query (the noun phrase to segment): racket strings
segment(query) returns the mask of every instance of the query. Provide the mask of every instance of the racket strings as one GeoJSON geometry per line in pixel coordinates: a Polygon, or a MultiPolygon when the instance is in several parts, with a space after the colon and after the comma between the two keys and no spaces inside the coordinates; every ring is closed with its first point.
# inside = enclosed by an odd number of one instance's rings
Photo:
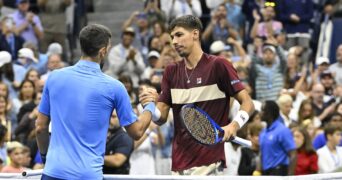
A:
{"type": "Polygon", "coordinates": [[[208,145],[217,143],[216,142],[216,133],[213,127],[207,117],[195,109],[193,108],[185,108],[183,114],[184,112],[185,121],[184,121],[187,128],[193,136],[195,139],[204,144],[208,144],[208,145]]]}

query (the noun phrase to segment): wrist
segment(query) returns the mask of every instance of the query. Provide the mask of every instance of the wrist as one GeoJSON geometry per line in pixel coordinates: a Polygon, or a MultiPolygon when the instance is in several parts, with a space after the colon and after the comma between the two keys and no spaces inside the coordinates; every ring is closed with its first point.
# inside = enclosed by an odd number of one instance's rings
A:
{"type": "Polygon", "coordinates": [[[239,110],[235,117],[234,116],[233,122],[235,121],[238,125],[240,129],[249,119],[249,115],[246,111],[242,110],[239,110]]]}
{"type": "Polygon", "coordinates": [[[154,102],[150,102],[145,105],[144,106],[143,112],[148,111],[152,114],[150,115],[153,115],[155,111],[156,107],[154,102]]]}

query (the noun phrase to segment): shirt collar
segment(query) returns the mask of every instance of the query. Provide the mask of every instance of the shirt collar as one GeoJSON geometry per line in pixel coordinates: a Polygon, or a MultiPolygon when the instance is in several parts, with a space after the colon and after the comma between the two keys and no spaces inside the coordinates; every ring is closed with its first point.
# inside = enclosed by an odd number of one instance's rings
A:
{"type": "Polygon", "coordinates": [[[100,65],[98,63],[87,60],[79,60],[76,65],[76,66],[81,67],[85,67],[93,70],[100,71],[101,71],[100,65]]]}
{"type": "Polygon", "coordinates": [[[267,131],[270,131],[274,129],[280,124],[283,122],[281,122],[282,120],[280,116],[271,124],[271,126],[267,128],[267,131]]]}

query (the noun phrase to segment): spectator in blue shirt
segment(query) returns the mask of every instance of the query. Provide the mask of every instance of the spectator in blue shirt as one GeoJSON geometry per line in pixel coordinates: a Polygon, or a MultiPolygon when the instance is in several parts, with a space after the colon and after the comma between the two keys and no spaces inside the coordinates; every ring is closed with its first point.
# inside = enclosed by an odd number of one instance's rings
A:
{"type": "Polygon", "coordinates": [[[296,147],[295,142],[293,136],[291,132],[281,121],[279,114],[279,108],[276,102],[272,101],[265,101],[264,106],[263,104],[261,115],[261,119],[267,123],[267,127],[261,133],[259,138],[260,150],[261,154],[262,172],[263,175],[283,175],[281,176],[289,175],[293,175],[296,165],[296,147]]]}
{"type": "Polygon", "coordinates": [[[100,25],[95,24],[86,26],[82,29],[79,36],[82,53],[81,60],[73,66],[57,70],[51,73],[45,85],[40,105],[38,109],[39,111],[36,123],[36,132],[38,145],[43,161],[46,161],[42,177],[42,179],[103,179],[102,167],[104,163],[104,158],[107,132],[109,127],[109,121],[114,108],[116,111],[120,122],[120,126],[124,126],[128,134],[136,140],[142,136],[149,125],[152,117],[152,112],[155,113],[155,103],[151,101],[155,98],[150,95],[154,93],[152,89],[146,89],[140,95],[141,103],[144,104],[144,111],[139,117],[135,114],[130,103],[129,97],[123,84],[116,80],[104,74],[101,70],[105,58],[110,48],[111,33],[107,27],[100,25]],[[51,119],[51,136],[49,139],[49,134],[48,127],[51,119]]]}
{"type": "MultiPolygon", "coordinates": [[[[327,142],[325,135],[324,137],[324,133],[322,133],[318,135],[313,139],[313,147],[317,150],[322,147],[326,145],[326,140],[327,142]]],[[[338,113],[335,113],[330,117],[329,124],[333,124],[333,126],[337,126],[341,128],[342,126],[342,115],[338,113]]],[[[342,146],[342,141],[341,139],[339,146],[342,146]]]]}

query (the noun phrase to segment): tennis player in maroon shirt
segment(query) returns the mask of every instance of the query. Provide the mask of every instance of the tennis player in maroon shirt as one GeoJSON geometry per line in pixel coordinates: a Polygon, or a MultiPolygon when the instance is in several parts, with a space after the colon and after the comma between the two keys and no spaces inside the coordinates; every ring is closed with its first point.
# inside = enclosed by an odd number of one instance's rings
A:
{"type": "Polygon", "coordinates": [[[172,144],[172,170],[174,175],[214,175],[220,174],[225,166],[224,144],[222,143],[209,147],[196,142],[181,124],[180,115],[181,107],[185,104],[194,103],[209,114],[225,131],[223,141],[228,140],[231,136],[236,134],[237,130],[244,125],[249,118],[249,115],[255,110],[251,99],[238,77],[236,72],[231,63],[221,57],[210,55],[203,52],[201,48],[200,38],[203,27],[200,21],[197,17],[190,15],[186,15],[173,20],[170,25],[169,29],[172,40],[172,44],[183,59],[182,61],[169,65],[164,71],[162,83],[162,91],[159,97],[155,114],[153,119],[156,124],[160,125],[166,122],[166,120],[171,107],[174,115],[174,124],[175,128],[174,137],[172,144]],[[237,115],[232,121],[228,119],[230,101],[230,97],[233,97],[242,105],[237,115]]]}

